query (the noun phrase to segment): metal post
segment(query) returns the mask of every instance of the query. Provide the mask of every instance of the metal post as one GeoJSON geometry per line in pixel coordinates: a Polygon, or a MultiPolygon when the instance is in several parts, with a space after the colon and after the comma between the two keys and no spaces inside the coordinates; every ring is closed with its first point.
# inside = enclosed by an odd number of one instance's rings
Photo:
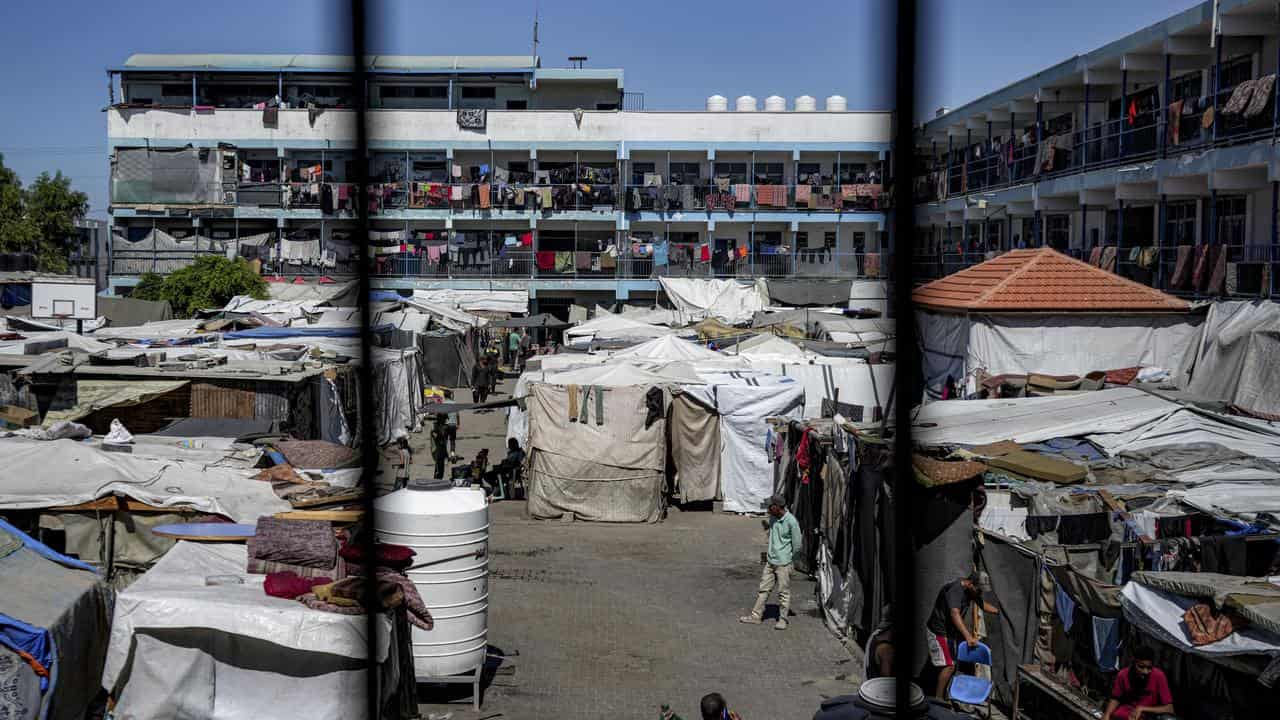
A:
{"type": "Polygon", "coordinates": [[[1042,235],[1042,211],[1037,209],[1033,215],[1033,237],[1028,244],[1029,247],[1037,248],[1043,246],[1042,235]]]}
{"type": "Polygon", "coordinates": [[[1213,76],[1213,123],[1211,127],[1211,139],[1216,141],[1217,137],[1217,130],[1220,124],[1219,105],[1219,96],[1221,89],[1221,71],[1222,49],[1221,35],[1219,33],[1215,38],[1215,60],[1213,76]]]}
{"type": "Polygon", "coordinates": [[[986,141],[988,148],[988,154],[985,161],[984,178],[984,187],[989,187],[991,184],[991,165],[990,150],[992,143],[992,121],[988,120],[987,125],[986,141]]]}
{"type": "Polygon", "coordinates": [[[1002,245],[1008,247],[1003,249],[1013,249],[1012,237],[1013,221],[1012,215],[1008,213],[1008,210],[1006,206],[1006,229],[1005,238],[1003,238],[1002,245]]]}
{"type": "Polygon", "coordinates": [[[1117,233],[1115,274],[1120,275],[1120,267],[1124,236],[1125,224],[1125,203],[1123,199],[1118,199],[1117,204],[1118,208],[1117,213],[1117,233]]]}
{"type": "MultiPolygon", "coordinates": [[[[1166,238],[1167,228],[1167,196],[1162,193],[1159,198],[1158,205],[1158,221],[1156,241],[1156,267],[1153,287],[1163,288],[1163,250],[1166,238]]],[[[1274,212],[1273,214],[1273,232],[1274,230],[1274,212]]]]}
{"type": "Polygon", "coordinates": [[[969,175],[968,170],[969,160],[972,149],[971,129],[966,126],[966,144],[964,150],[962,184],[961,182],[962,191],[967,193],[968,189],[968,183],[969,175]]]}
{"type": "Polygon", "coordinates": [[[756,181],[756,153],[753,149],[751,153],[750,172],[748,179],[748,185],[751,189],[749,205],[753,210],[757,208],[756,203],[755,185],[756,181]]]}
{"type": "Polygon", "coordinates": [[[1089,141],[1089,121],[1090,99],[1090,85],[1086,82],[1084,86],[1083,123],[1081,138],[1081,155],[1079,162],[1081,167],[1087,166],[1089,159],[1088,155],[1089,141]]]}
{"type": "Polygon", "coordinates": [[[1127,92],[1127,69],[1122,69],[1121,74],[1121,102],[1120,111],[1121,117],[1119,123],[1120,129],[1118,135],[1118,150],[1117,157],[1123,157],[1125,154],[1125,124],[1127,117],[1127,107],[1129,102],[1127,92]]]}
{"type": "Polygon", "coordinates": [[[193,109],[198,103],[197,80],[194,72],[191,79],[191,104],[193,109]]]}
{"type": "Polygon", "coordinates": [[[283,72],[277,74],[277,95],[282,104],[284,102],[283,81],[283,72]]]}
{"type": "Polygon", "coordinates": [[[947,140],[946,173],[944,183],[944,199],[951,196],[950,183],[950,168],[952,163],[953,147],[953,141],[952,136],[948,130],[947,140]]]}
{"type": "Polygon", "coordinates": [[[1160,154],[1163,158],[1167,152],[1168,138],[1172,130],[1170,122],[1180,122],[1180,118],[1170,120],[1168,108],[1172,102],[1171,65],[1171,55],[1166,53],[1164,69],[1164,94],[1157,120],[1158,126],[1163,119],[1164,130],[1161,134],[1160,154]]]}
{"type": "Polygon", "coordinates": [[[454,79],[450,78],[448,82],[448,88],[447,107],[450,111],[454,109],[454,79]]]}
{"type": "Polygon", "coordinates": [[[1280,230],[1277,226],[1277,214],[1280,210],[1280,183],[1273,181],[1271,185],[1271,248],[1267,266],[1269,279],[1268,296],[1274,298],[1278,287],[1276,272],[1278,265],[1277,261],[1280,257],[1280,230]]]}
{"type": "Polygon", "coordinates": [[[1040,152],[1040,148],[1043,142],[1043,103],[1037,96],[1036,105],[1036,149],[1035,174],[1040,174],[1042,169],[1039,162],[1040,152]]]}
{"type": "Polygon", "coordinates": [[[1087,234],[1087,219],[1088,203],[1082,203],[1081,208],[1081,231],[1080,235],[1081,239],[1081,247],[1082,251],[1089,249],[1088,247],[1087,234]]]}

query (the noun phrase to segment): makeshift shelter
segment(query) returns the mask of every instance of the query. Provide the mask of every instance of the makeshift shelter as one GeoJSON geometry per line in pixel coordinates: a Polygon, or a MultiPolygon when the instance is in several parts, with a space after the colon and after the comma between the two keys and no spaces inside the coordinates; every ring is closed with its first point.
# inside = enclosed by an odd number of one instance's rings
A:
{"type": "Polygon", "coordinates": [[[563,329],[573,325],[546,313],[540,313],[526,317],[514,317],[503,320],[493,321],[489,326],[499,328],[530,328],[563,329]]]}
{"type": "Polygon", "coordinates": [[[560,384],[532,383],[526,400],[529,432],[526,484],[529,516],[549,520],[567,515],[580,519],[613,522],[658,522],[665,511],[663,492],[667,459],[666,422],[667,389],[638,375],[630,383],[623,375],[631,374],[622,366],[591,373],[578,372],[589,382],[560,384]]]}
{"type": "Polygon", "coordinates": [[[949,382],[962,387],[980,371],[990,375],[1038,373],[1081,376],[1091,371],[1146,366],[1177,368],[1197,337],[1199,321],[1190,315],[1188,302],[1071,258],[1049,248],[1012,251],[914,289],[927,395],[939,399],[949,382]]]}
{"type": "Polygon", "coordinates": [[[414,289],[413,294],[415,300],[457,308],[469,312],[499,312],[513,314],[528,314],[528,290],[498,290],[494,289],[476,290],[449,288],[436,288],[434,289],[414,289]]]}
{"type": "Polygon", "coordinates": [[[817,306],[821,307],[842,306],[850,299],[852,280],[827,280],[804,278],[779,279],[772,278],[765,280],[770,304],[796,307],[817,306]]]}
{"type": "Polygon", "coordinates": [[[119,327],[137,326],[149,322],[173,319],[173,312],[168,301],[149,301],[126,297],[99,296],[96,300],[97,312],[104,317],[108,326],[119,327]]]}
{"type": "Polygon", "coordinates": [[[54,551],[0,518],[0,586],[3,590],[0,606],[0,717],[22,720],[41,718],[75,718],[85,716],[97,694],[107,647],[113,595],[91,566],[54,551]]]}
{"type": "Polygon", "coordinates": [[[448,387],[464,387],[470,384],[471,373],[476,361],[475,355],[465,341],[465,336],[449,330],[435,330],[415,334],[417,346],[422,358],[422,368],[425,375],[424,380],[426,384],[448,387]]]}
{"type": "Polygon", "coordinates": [[[612,353],[611,357],[623,359],[701,362],[718,362],[726,359],[727,355],[710,349],[694,341],[683,340],[673,335],[667,334],[629,348],[612,353]]]}
{"type": "MultiPolygon", "coordinates": [[[[371,637],[369,620],[364,614],[352,615],[316,611],[296,601],[269,596],[262,587],[266,576],[246,573],[248,558],[245,545],[179,542],[151,569],[117,598],[110,643],[100,684],[114,697],[116,715],[144,720],[180,716],[200,719],[261,717],[265,708],[286,708],[289,717],[342,718],[365,716],[367,708],[368,669],[371,663],[385,670],[395,657],[393,625],[385,614],[377,616],[377,632],[371,637]],[[208,583],[214,577],[237,578],[236,582],[208,583]]],[[[396,678],[384,676],[383,691],[395,688],[396,678]]]]}
{"type": "Polygon", "coordinates": [[[1280,306],[1271,301],[1213,302],[1191,351],[1186,353],[1178,376],[1179,383],[1190,392],[1203,397],[1227,402],[1251,414],[1266,417],[1280,416],[1280,327],[1280,306]]]}
{"type": "Polygon", "coordinates": [[[565,336],[571,340],[647,340],[675,333],[672,329],[628,319],[618,315],[598,316],[579,325],[565,330],[565,336]]]}
{"type": "Polygon", "coordinates": [[[712,318],[730,325],[741,325],[749,323],[754,313],[768,306],[768,293],[763,278],[752,284],[745,284],[729,279],[722,280],[660,277],[659,281],[664,292],[678,313],[681,326],[691,324],[704,319],[712,318]]]}

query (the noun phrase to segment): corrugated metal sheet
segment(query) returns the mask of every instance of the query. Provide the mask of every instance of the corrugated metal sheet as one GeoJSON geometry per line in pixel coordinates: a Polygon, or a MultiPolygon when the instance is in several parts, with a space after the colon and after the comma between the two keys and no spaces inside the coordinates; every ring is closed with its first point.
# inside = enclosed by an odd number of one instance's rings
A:
{"type": "Polygon", "coordinates": [[[257,394],[252,384],[234,383],[192,382],[191,387],[191,417],[255,418],[255,400],[257,394]]]}

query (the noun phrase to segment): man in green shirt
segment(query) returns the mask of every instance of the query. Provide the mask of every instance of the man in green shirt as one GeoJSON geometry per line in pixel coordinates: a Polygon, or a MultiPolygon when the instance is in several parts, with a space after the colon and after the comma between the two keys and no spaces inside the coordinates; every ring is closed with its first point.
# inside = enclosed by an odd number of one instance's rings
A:
{"type": "Polygon", "coordinates": [[[507,365],[515,370],[520,351],[521,336],[520,332],[516,330],[512,330],[507,337],[507,365]]]}
{"type": "Polygon", "coordinates": [[[761,624],[767,599],[776,586],[779,602],[779,617],[774,628],[781,630],[787,627],[791,596],[790,589],[790,578],[794,556],[802,551],[803,545],[802,533],[796,518],[786,510],[784,500],[777,495],[769,499],[768,513],[770,517],[766,524],[768,532],[768,546],[756,600],[750,615],[741,617],[740,623],[761,624]]]}

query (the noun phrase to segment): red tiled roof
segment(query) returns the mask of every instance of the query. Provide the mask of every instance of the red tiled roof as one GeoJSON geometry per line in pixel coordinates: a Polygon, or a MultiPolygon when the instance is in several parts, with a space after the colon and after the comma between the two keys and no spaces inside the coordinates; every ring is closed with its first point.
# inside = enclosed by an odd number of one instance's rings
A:
{"type": "Polygon", "coordinates": [[[913,291],[913,301],[921,307],[948,310],[1022,312],[1061,311],[1092,312],[1186,312],[1190,305],[1183,300],[1072,258],[1049,248],[1012,250],[992,259],[921,286],[913,291]]]}

